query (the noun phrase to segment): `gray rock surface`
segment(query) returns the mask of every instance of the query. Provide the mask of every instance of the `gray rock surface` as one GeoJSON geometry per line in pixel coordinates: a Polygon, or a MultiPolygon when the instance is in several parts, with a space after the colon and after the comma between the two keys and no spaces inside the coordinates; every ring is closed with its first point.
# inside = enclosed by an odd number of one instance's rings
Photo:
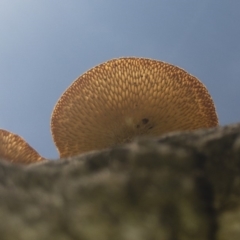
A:
{"type": "Polygon", "coordinates": [[[193,132],[175,133],[152,139],[139,139],[129,144],[102,151],[93,152],[73,158],[46,162],[26,167],[13,165],[0,160],[0,240],[73,240],[156,240],[240,240],[240,124],[230,126],[193,132]]]}

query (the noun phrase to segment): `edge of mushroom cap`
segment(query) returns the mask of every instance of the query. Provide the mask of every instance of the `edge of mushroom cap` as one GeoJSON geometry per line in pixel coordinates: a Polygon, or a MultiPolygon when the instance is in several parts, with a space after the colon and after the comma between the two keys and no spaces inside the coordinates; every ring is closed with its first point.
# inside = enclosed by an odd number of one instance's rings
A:
{"type": "MultiPolygon", "coordinates": [[[[116,62],[125,61],[125,62],[130,61],[140,61],[157,64],[161,64],[165,66],[173,69],[188,77],[192,81],[195,88],[199,90],[199,92],[195,92],[199,101],[199,105],[201,108],[201,112],[207,119],[203,127],[207,128],[210,127],[214,127],[218,125],[218,119],[215,108],[214,103],[207,89],[204,84],[195,77],[183,69],[181,68],[165,62],[148,58],[128,57],[122,57],[120,58],[115,58],[97,65],[94,67],[88,70],[77,78],[65,91],[59,99],[56,104],[52,113],[51,122],[51,126],[52,136],[55,144],[60,154],[60,157],[65,157],[72,156],[69,152],[69,154],[62,153],[61,146],[59,147],[60,142],[60,146],[64,142],[68,141],[69,137],[64,139],[63,131],[68,131],[65,129],[58,129],[57,125],[61,125],[64,120],[63,118],[67,115],[66,113],[63,113],[63,107],[69,109],[72,107],[67,105],[68,100],[72,98],[72,94],[76,93],[75,88],[80,85],[86,75],[90,75],[102,68],[106,67],[109,64],[116,62]],[[58,137],[62,135],[62,138],[58,137]],[[61,119],[61,114],[63,117],[61,119]]],[[[81,153],[80,148],[77,154],[81,153]]],[[[173,71],[173,79],[175,73],[173,71]]],[[[72,133],[76,130],[72,129],[72,133]]]]}
{"type": "Polygon", "coordinates": [[[2,129],[0,129],[0,143],[1,141],[0,148],[0,158],[9,162],[21,164],[26,164],[35,163],[46,159],[42,157],[42,156],[38,154],[38,152],[34,149],[21,137],[20,136],[6,130],[2,129]]]}

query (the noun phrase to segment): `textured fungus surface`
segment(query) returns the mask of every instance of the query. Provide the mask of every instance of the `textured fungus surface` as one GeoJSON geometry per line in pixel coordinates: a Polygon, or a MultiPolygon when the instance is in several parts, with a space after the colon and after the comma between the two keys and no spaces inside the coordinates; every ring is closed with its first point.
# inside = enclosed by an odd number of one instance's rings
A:
{"type": "Polygon", "coordinates": [[[7,160],[11,162],[14,162],[22,164],[28,164],[33,162],[37,162],[43,160],[43,159],[26,141],[18,135],[14,134],[2,129],[0,129],[0,158],[7,160]]]}
{"type": "Polygon", "coordinates": [[[61,157],[73,156],[83,152],[98,149],[108,148],[117,144],[131,141],[134,137],[143,135],[156,136],[169,132],[180,130],[192,130],[200,128],[207,128],[217,126],[218,122],[215,109],[214,104],[205,86],[197,79],[183,70],[173,65],[155,60],[139,58],[122,58],[111,60],[95,67],[88,71],[77,79],[66,91],[57,103],[53,112],[51,126],[53,138],[61,157]]]}

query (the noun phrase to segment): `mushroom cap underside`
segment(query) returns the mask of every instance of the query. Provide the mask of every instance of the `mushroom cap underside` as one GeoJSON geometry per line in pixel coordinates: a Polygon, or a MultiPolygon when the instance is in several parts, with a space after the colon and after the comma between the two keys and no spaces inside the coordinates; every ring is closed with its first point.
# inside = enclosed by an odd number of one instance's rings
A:
{"type": "Polygon", "coordinates": [[[51,125],[52,135],[61,157],[73,156],[87,151],[106,148],[117,144],[131,141],[134,137],[144,135],[155,136],[174,131],[183,130],[190,130],[213,127],[218,125],[218,120],[213,101],[206,88],[199,80],[182,69],[167,63],[151,59],[137,58],[121,58],[108,61],[93,68],[86,72],[74,81],[70,87],[65,91],[57,103],[52,114],[51,125]]]}
{"type": "Polygon", "coordinates": [[[39,155],[24,139],[17,135],[5,130],[1,129],[0,130],[0,157],[1,159],[6,160],[10,162],[22,164],[28,164],[44,160],[44,158],[39,155]]]}

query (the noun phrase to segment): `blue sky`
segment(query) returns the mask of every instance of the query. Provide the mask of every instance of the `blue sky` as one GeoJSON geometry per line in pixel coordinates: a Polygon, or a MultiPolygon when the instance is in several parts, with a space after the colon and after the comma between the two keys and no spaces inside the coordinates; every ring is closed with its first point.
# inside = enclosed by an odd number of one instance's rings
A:
{"type": "Polygon", "coordinates": [[[152,58],[168,62],[183,68],[193,75],[199,78],[207,87],[214,100],[217,110],[221,125],[240,122],[240,13],[240,1],[208,0],[123,0],[119,1],[107,0],[50,0],[35,1],[31,0],[0,0],[0,127],[20,135],[44,157],[57,158],[58,154],[52,140],[50,130],[50,119],[52,110],[59,97],[75,78],[96,65],[109,59],[125,56],[134,56],[152,58]]]}

